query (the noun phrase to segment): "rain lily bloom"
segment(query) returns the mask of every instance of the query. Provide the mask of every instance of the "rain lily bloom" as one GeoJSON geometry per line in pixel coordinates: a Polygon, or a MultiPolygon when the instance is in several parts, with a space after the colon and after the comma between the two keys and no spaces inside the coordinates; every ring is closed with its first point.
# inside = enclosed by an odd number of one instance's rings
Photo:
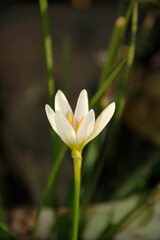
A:
{"type": "Polygon", "coordinates": [[[64,94],[59,89],[55,97],[55,111],[53,111],[49,105],[46,105],[45,108],[48,119],[51,125],[54,130],[67,145],[71,148],[74,168],[74,183],[75,192],[74,190],[73,211],[74,212],[73,217],[72,240],[77,240],[78,238],[79,209],[80,187],[81,179],[82,151],[85,145],[97,136],[104,128],[110,120],[114,113],[115,109],[115,103],[111,103],[106,109],[105,108],[95,121],[95,114],[93,109],[89,110],[88,97],[86,90],[82,90],[78,98],[74,114],[64,94]]]}
{"type": "Polygon", "coordinates": [[[95,121],[95,114],[93,109],[89,110],[88,97],[87,92],[84,88],[81,92],[78,98],[74,114],[71,107],[62,91],[58,90],[55,97],[55,111],[53,111],[49,105],[46,105],[45,108],[48,119],[51,125],[54,130],[60,137],[63,141],[65,143],[73,150],[77,151],[81,153],[84,146],[98,135],[104,128],[113,116],[115,109],[115,102],[111,103],[108,107],[104,109],[97,119],[95,121]]]}

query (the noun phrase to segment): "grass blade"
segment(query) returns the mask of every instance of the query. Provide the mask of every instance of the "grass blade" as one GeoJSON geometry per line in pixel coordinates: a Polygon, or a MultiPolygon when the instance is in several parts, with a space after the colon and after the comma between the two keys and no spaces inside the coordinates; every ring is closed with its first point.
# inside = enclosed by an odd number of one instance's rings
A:
{"type": "Polygon", "coordinates": [[[125,59],[121,61],[121,62],[112,73],[103,83],[99,89],[93,97],[90,102],[90,108],[97,102],[102,95],[106,89],[107,87],[117,75],[120,71],[124,64],[126,60],[125,59]]]}
{"type": "Polygon", "coordinates": [[[100,85],[105,81],[106,77],[108,77],[109,74],[112,69],[116,57],[120,46],[121,41],[123,37],[129,21],[131,15],[133,3],[133,0],[130,3],[126,13],[125,17],[120,17],[116,20],[115,25],[113,32],[108,50],[107,56],[103,69],[100,79],[100,85]]]}
{"type": "Polygon", "coordinates": [[[117,95],[117,101],[118,105],[117,106],[117,110],[115,113],[115,118],[117,122],[121,117],[125,105],[125,101],[127,89],[127,86],[129,78],[132,68],[134,60],[135,52],[136,37],[137,31],[138,12],[138,3],[136,2],[134,2],[133,9],[132,19],[131,36],[131,42],[129,48],[128,56],[126,66],[126,71],[124,77],[121,78],[117,86],[117,92],[116,97],[117,95]]]}
{"type": "Polygon", "coordinates": [[[34,228],[33,233],[32,239],[35,239],[36,237],[36,233],[38,222],[38,218],[39,220],[40,213],[46,202],[47,198],[48,197],[52,187],[55,179],[57,175],[59,169],[67,147],[65,144],[60,152],[58,157],[53,167],[47,183],[45,188],[44,193],[41,200],[39,207],[37,211],[36,219],[34,228]]]}
{"type": "Polygon", "coordinates": [[[39,0],[39,3],[41,16],[43,31],[44,42],[45,50],[46,66],[47,70],[48,86],[49,99],[49,103],[52,107],[53,103],[54,85],[53,72],[53,63],[52,46],[51,37],[50,32],[48,16],[48,5],[47,0],[39,0]]]}

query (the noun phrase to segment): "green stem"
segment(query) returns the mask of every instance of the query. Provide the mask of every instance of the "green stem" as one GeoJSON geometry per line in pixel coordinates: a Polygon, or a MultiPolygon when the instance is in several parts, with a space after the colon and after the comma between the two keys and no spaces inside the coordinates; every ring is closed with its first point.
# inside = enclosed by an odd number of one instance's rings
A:
{"type": "Polygon", "coordinates": [[[39,2],[41,17],[43,30],[44,44],[45,50],[46,64],[47,72],[48,84],[49,102],[51,106],[53,105],[53,101],[54,87],[53,70],[53,60],[52,49],[52,45],[50,31],[49,27],[48,12],[48,5],[47,0],[39,0],[39,2]]]}
{"type": "Polygon", "coordinates": [[[72,240],[77,240],[78,238],[78,232],[79,214],[79,206],[80,192],[81,174],[81,168],[82,158],[81,153],[76,151],[72,151],[73,162],[74,166],[74,197],[73,214],[73,223],[72,236],[72,240]]]}

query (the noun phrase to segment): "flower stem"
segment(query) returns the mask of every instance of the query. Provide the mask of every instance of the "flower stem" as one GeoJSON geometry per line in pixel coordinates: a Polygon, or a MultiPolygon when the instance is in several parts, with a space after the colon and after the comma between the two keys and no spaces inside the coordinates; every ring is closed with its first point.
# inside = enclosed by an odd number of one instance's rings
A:
{"type": "Polygon", "coordinates": [[[79,214],[79,205],[80,193],[81,175],[81,168],[82,158],[81,153],[76,151],[72,151],[73,162],[74,166],[74,197],[73,214],[73,223],[72,236],[72,240],[77,240],[78,236],[78,232],[79,214]]]}

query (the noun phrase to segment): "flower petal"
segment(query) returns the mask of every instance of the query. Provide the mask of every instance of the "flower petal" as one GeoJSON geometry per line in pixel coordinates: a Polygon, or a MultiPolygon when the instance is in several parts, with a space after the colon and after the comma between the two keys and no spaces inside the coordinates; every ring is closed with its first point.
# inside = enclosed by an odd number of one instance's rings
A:
{"type": "Polygon", "coordinates": [[[111,103],[108,107],[103,110],[103,111],[96,120],[93,131],[90,137],[88,138],[86,143],[87,143],[97,136],[104,128],[110,120],[112,117],[114,113],[115,109],[115,103],[113,103],[115,102],[111,103]]]}
{"type": "Polygon", "coordinates": [[[84,88],[84,90],[82,90],[78,98],[74,114],[73,125],[75,129],[82,118],[84,116],[88,113],[88,97],[87,92],[84,88]]]}
{"type": "Polygon", "coordinates": [[[63,115],[68,118],[69,113],[71,113],[73,115],[72,109],[71,108],[66,97],[65,96],[62,91],[58,90],[55,97],[55,112],[59,111],[57,112],[59,112],[63,115]]]}
{"type": "Polygon", "coordinates": [[[56,112],[55,115],[55,123],[58,130],[58,134],[65,143],[69,146],[72,145],[70,144],[76,145],[76,134],[74,130],[72,125],[69,122],[60,112],[56,112]]]}
{"type": "Polygon", "coordinates": [[[58,133],[55,122],[55,113],[52,109],[48,104],[45,105],[45,109],[47,116],[47,117],[54,131],[58,134],[58,133]]]}
{"type": "Polygon", "coordinates": [[[95,114],[92,108],[87,114],[86,116],[79,127],[78,131],[77,132],[77,143],[79,144],[83,142],[89,137],[92,132],[94,126],[95,120],[95,114]]]}

